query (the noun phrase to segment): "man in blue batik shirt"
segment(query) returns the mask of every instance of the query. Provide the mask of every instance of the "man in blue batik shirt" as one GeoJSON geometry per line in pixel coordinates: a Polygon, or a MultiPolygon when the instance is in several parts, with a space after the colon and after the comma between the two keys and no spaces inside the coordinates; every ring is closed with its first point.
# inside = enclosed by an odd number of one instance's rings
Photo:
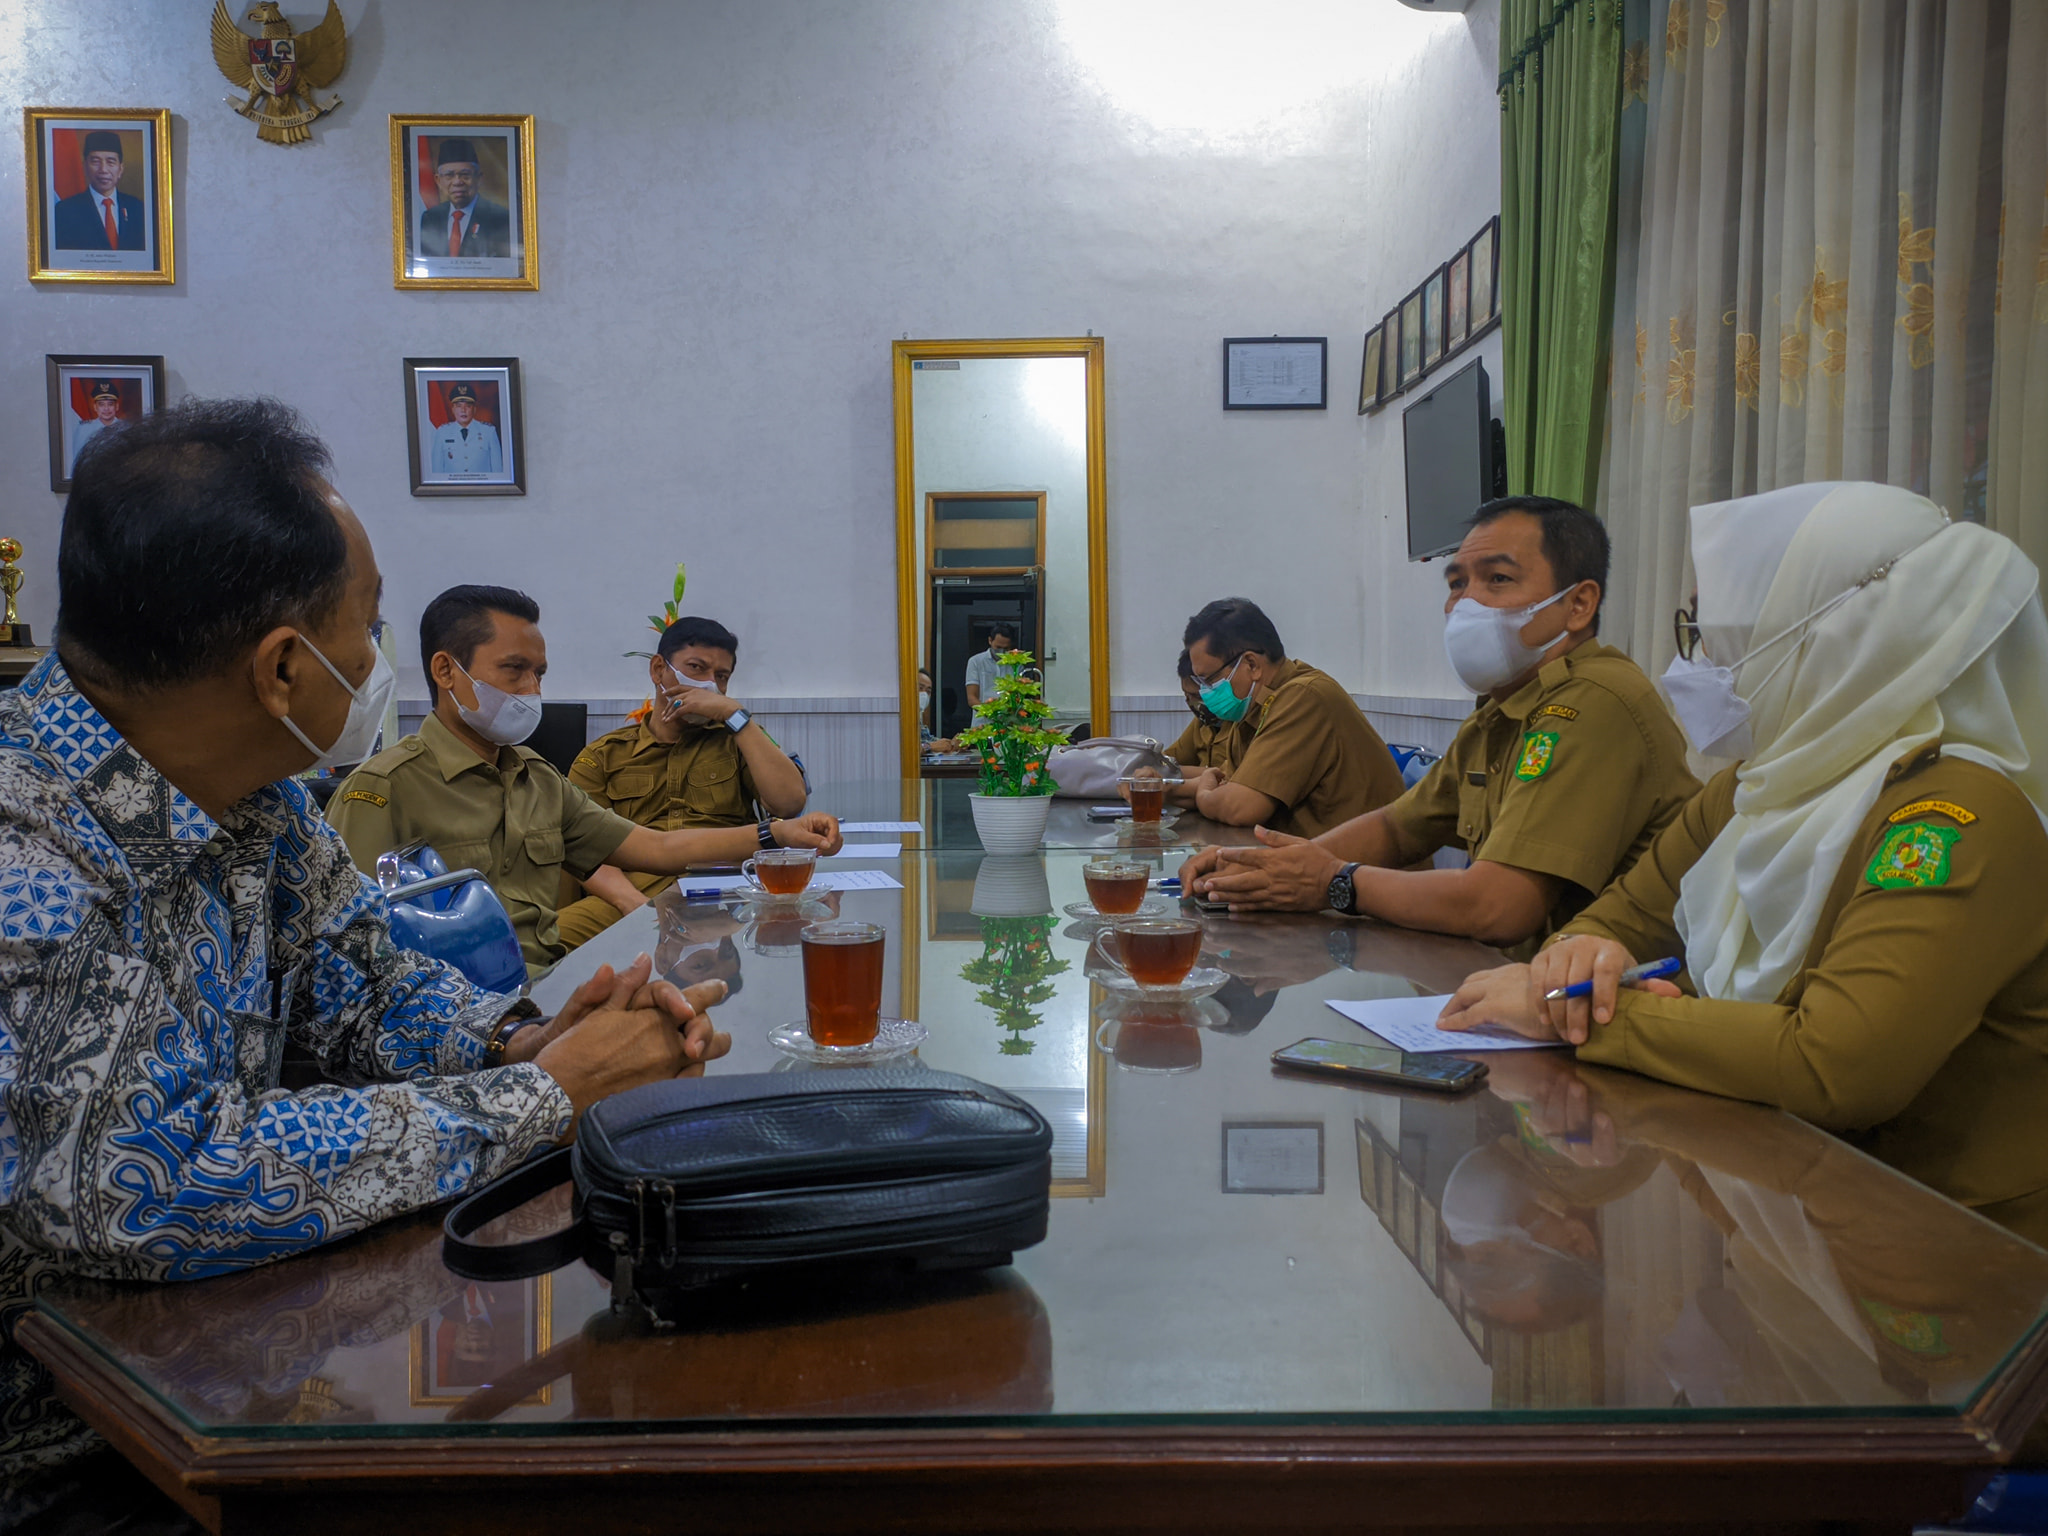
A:
{"type": "Polygon", "coordinates": [[[373,639],[381,580],[363,528],[325,478],[326,450],[276,402],[188,402],[96,441],[77,465],[60,541],[58,650],[0,702],[0,1527],[24,1475],[95,1451],[93,1437],[51,1398],[46,1375],[13,1341],[13,1327],[45,1283],[64,1274],[157,1281],[198,1278],[287,1256],[451,1196],[572,1135],[587,1106],[627,1087],[701,1069],[730,1045],[702,1014],[724,989],[649,984],[647,963],[594,976],[552,1022],[526,1024],[509,994],[481,994],[444,964],[392,947],[383,903],[292,774],[366,756],[391,691],[391,673],[373,639]],[[327,1082],[295,1093],[279,1087],[287,1039],[317,1058],[327,1082]]]}

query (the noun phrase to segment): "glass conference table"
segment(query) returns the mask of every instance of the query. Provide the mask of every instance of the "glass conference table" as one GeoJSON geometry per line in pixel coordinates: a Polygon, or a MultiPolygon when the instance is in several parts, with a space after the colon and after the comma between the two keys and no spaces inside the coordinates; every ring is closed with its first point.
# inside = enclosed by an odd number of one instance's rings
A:
{"type": "MultiPolygon", "coordinates": [[[[528,1281],[472,1285],[441,1265],[438,1211],[260,1270],[178,1287],[65,1286],[19,1330],[85,1416],[208,1522],[223,1530],[1055,1530],[1348,1528],[1893,1530],[1956,1513],[2032,1422],[2047,1387],[2048,1256],[1787,1116],[1589,1067],[1556,1050],[1493,1054],[1489,1085],[1462,1098],[1366,1089],[1276,1072],[1271,1051],[1307,1036],[1368,1040],[1325,1001],[1445,991],[1491,954],[1475,945],[1325,917],[1206,919],[1205,959],[1231,978],[1212,998],[1175,1008],[1119,999],[1091,968],[1079,847],[1000,861],[967,850],[943,827],[932,849],[831,867],[885,874],[895,887],[831,892],[811,905],[887,926],[886,1010],[927,1024],[922,1063],[1005,1086],[1040,1108],[1056,1130],[1051,1232],[1006,1270],[946,1279],[840,1282],[704,1298],[700,1316],[670,1332],[610,1310],[605,1279],[578,1264],[528,1281]]],[[[718,1013],[735,1044],[716,1072],[810,1070],[769,1046],[767,1030],[803,1014],[798,913],[668,897],[618,924],[535,989],[550,1004],[599,962],[649,952],[681,980],[721,975],[736,991],[718,1013]]],[[[565,1218],[561,1191],[497,1223],[501,1239],[529,1235],[565,1218]]]]}

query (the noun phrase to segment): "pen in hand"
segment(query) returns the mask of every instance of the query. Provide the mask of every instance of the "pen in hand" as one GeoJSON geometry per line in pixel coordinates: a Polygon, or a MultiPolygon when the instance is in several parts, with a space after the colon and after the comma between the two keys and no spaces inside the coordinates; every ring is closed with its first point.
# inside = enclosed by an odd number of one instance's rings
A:
{"type": "MultiPolygon", "coordinates": [[[[1621,985],[1628,986],[1642,981],[1660,979],[1676,974],[1685,967],[1683,957],[1665,957],[1623,970],[1618,980],[1621,985]]],[[[1592,994],[1593,984],[1590,979],[1550,990],[1544,994],[1544,1001],[1587,997],[1592,994]]]]}

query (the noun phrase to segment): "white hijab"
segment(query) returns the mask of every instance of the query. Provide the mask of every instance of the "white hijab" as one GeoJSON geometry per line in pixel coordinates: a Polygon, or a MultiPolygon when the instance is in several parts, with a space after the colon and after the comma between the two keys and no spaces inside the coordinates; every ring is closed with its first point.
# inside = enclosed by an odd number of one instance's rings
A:
{"type": "Polygon", "coordinates": [[[1978,762],[2010,777],[2048,821],[2048,620],[2039,597],[2039,572],[2009,539],[1972,523],[1952,523],[1931,501],[1899,488],[1861,482],[1803,486],[1693,509],[1690,522],[1704,649],[1722,666],[1755,652],[1736,673],[1736,690],[1750,707],[1754,750],[1738,771],[1733,817],[1682,881],[1676,919],[1693,978],[1705,997],[1775,1002],[1803,961],[1831,886],[1888,770],[1901,756],[1939,737],[1944,755],[1978,762]]]}

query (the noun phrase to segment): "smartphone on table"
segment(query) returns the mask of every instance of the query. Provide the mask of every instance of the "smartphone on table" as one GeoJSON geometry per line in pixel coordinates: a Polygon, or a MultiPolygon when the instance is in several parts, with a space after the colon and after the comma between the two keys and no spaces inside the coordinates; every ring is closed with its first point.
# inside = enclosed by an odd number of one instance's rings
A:
{"type": "Polygon", "coordinates": [[[1483,1084],[1489,1074],[1486,1064],[1451,1055],[1405,1053],[1391,1047],[1309,1038],[1274,1052],[1271,1059],[1276,1066],[1322,1075],[1448,1093],[1459,1093],[1483,1084]]]}
{"type": "Polygon", "coordinates": [[[1094,821],[1112,821],[1128,819],[1132,814],[1132,808],[1126,803],[1090,805],[1086,812],[1087,819],[1094,821]]]}

